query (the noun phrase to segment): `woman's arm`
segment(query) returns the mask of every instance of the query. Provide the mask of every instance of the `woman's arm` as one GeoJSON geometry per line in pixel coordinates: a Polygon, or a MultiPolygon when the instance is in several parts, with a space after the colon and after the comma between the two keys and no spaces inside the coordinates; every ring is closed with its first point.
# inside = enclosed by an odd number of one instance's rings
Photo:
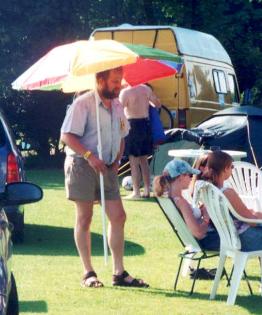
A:
{"type": "Polygon", "coordinates": [[[251,219],[262,219],[262,213],[260,212],[256,212],[252,209],[248,209],[241,199],[235,191],[235,190],[231,188],[227,188],[224,192],[225,196],[226,196],[233,207],[238,214],[243,217],[251,219]]]}
{"type": "Polygon", "coordinates": [[[210,218],[206,208],[204,204],[203,204],[199,207],[202,215],[203,221],[209,222],[210,220],[210,218]]]}
{"type": "Polygon", "coordinates": [[[177,206],[180,210],[184,219],[186,224],[195,238],[196,237],[198,239],[202,239],[205,235],[207,232],[209,220],[202,221],[201,223],[198,222],[194,216],[190,205],[185,199],[181,198],[175,202],[177,206]]]}

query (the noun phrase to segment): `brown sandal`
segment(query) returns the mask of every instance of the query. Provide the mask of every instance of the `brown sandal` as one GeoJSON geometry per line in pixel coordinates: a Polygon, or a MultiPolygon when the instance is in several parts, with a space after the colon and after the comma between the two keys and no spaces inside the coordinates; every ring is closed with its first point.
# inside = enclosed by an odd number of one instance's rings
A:
{"type": "Polygon", "coordinates": [[[127,271],[125,271],[120,275],[113,275],[113,286],[119,286],[130,287],[147,288],[150,286],[142,280],[134,278],[131,282],[125,280],[129,275],[127,271]]]}
{"type": "Polygon", "coordinates": [[[87,282],[86,280],[93,277],[97,278],[97,274],[93,271],[90,271],[85,274],[84,275],[81,282],[81,286],[84,287],[88,287],[99,288],[104,286],[102,282],[97,279],[95,280],[91,280],[93,281],[87,282]]]}

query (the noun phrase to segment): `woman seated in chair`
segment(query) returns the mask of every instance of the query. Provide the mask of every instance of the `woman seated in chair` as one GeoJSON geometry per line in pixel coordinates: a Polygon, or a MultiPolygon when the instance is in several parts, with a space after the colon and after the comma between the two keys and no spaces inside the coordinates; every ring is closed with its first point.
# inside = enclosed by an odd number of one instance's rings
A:
{"type": "MultiPolygon", "coordinates": [[[[222,151],[215,151],[208,154],[208,159],[207,166],[208,170],[206,174],[206,178],[213,184],[221,190],[227,198],[235,210],[239,215],[245,218],[252,219],[262,219],[262,212],[256,212],[252,209],[248,209],[234,189],[226,185],[225,182],[231,175],[233,167],[233,160],[231,156],[226,153],[222,151]]],[[[234,218],[234,223],[239,235],[241,242],[241,249],[244,251],[262,250],[262,227],[249,224],[234,218]]]]}
{"type": "Polygon", "coordinates": [[[219,250],[220,243],[218,234],[212,226],[208,215],[204,208],[200,209],[192,206],[182,195],[182,191],[188,188],[193,175],[200,174],[200,171],[191,167],[187,162],[177,159],[172,159],[165,167],[162,175],[155,177],[153,185],[155,196],[161,196],[167,193],[168,197],[172,199],[175,205],[181,213],[189,229],[193,235],[198,241],[202,248],[208,250],[219,250]]]}

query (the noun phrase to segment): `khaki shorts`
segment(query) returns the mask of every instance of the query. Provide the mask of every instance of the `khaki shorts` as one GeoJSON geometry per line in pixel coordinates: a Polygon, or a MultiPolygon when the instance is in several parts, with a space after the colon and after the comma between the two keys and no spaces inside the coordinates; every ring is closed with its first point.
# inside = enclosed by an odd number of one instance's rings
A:
{"type": "MultiPolygon", "coordinates": [[[[82,158],[66,156],[64,167],[65,175],[65,184],[66,194],[68,199],[74,201],[88,201],[101,200],[100,189],[100,178],[99,173],[96,173],[90,166],[87,161],[82,158]]],[[[104,182],[105,200],[118,200],[120,197],[118,179],[116,172],[112,168],[108,167],[106,174],[104,174],[104,182]]]]}

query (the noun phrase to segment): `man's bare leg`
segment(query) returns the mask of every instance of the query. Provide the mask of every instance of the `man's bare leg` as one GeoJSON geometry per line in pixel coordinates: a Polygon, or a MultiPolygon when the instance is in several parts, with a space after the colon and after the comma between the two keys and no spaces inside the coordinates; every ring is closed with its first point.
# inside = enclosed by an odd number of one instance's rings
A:
{"type": "MultiPolygon", "coordinates": [[[[91,244],[90,227],[92,219],[93,211],[93,201],[75,201],[76,209],[76,218],[74,232],[74,237],[77,249],[84,268],[84,275],[87,275],[89,271],[94,271],[91,262],[91,244]]],[[[97,278],[95,277],[90,277],[82,282],[84,286],[89,286],[92,281],[95,284],[92,286],[100,286],[98,282],[96,282],[97,278]]]]}
{"type": "Polygon", "coordinates": [[[144,280],[138,280],[129,275],[123,275],[124,270],[125,272],[123,260],[124,252],[124,226],[126,219],[126,215],[122,203],[121,199],[117,200],[106,201],[106,210],[109,220],[108,238],[109,246],[111,250],[113,262],[113,277],[120,276],[122,280],[130,285],[134,280],[137,284],[132,286],[147,287],[149,286],[142,281],[144,280]]]}
{"type": "Polygon", "coordinates": [[[106,203],[106,209],[107,215],[109,219],[108,234],[108,241],[112,256],[113,264],[113,274],[121,274],[124,270],[123,262],[124,248],[124,227],[126,216],[122,203],[121,199],[118,200],[108,200],[104,203],[106,203]]]}

